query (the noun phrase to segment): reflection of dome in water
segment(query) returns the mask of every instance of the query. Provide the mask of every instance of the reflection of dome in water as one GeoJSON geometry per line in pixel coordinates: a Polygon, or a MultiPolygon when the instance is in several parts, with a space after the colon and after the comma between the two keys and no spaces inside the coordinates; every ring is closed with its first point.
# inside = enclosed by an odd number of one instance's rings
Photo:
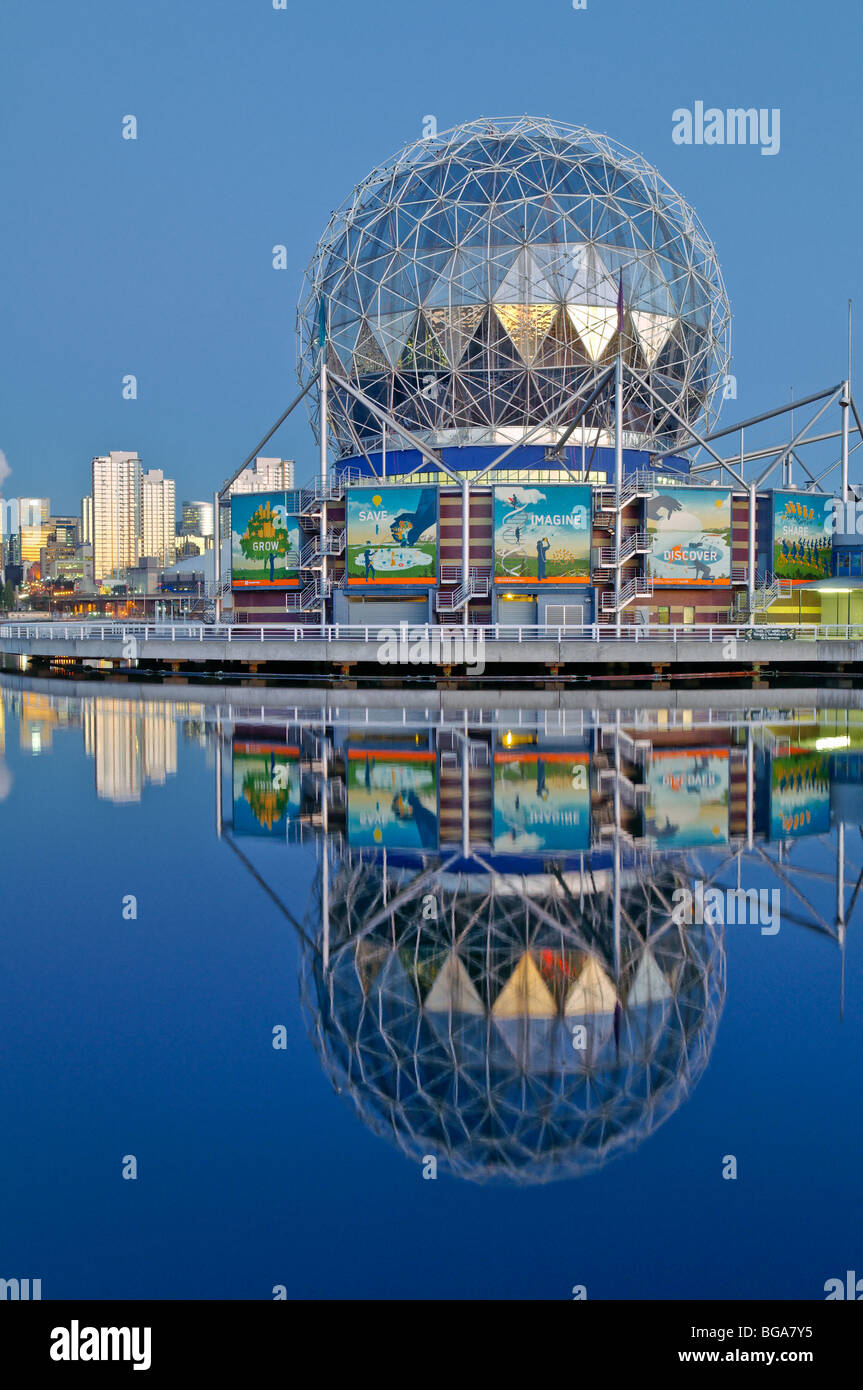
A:
{"type": "MultiPolygon", "coordinates": [[[[324,977],[320,954],[305,953],[302,993],[313,1037],[335,1089],[350,1094],[364,1122],[418,1159],[429,1153],[458,1176],[474,1179],[501,1178],[527,1183],[581,1175],[637,1145],[678,1107],[707,1064],[724,995],[724,952],[715,928],[669,926],[653,884],[624,890],[619,980],[616,986],[608,898],[580,903],[564,889],[538,898],[513,894],[511,878],[500,893],[490,879],[485,894],[441,893],[438,920],[423,920],[421,895],[404,902],[369,932],[363,926],[381,912],[381,875],[367,869],[332,891],[330,971],[324,977]],[[573,1046],[577,1028],[583,1027],[584,1048],[573,1046]]],[[[387,896],[398,901],[399,884],[390,882],[387,896]]],[[[674,883],[666,872],[666,901],[674,883]]]]}
{"type": "MultiPolygon", "coordinates": [[[[409,145],[370,174],[332,215],[309,268],[299,308],[300,376],[304,383],[317,373],[320,303],[326,308],[329,366],[431,444],[493,443],[539,425],[545,429],[533,442],[550,442],[556,434],[547,417],[574,393],[585,402],[598,373],[613,360],[618,346],[617,286],[622,283],[625,312],[622,346],[627,363],[650,379],[663,407],[630,379],[625,385],[624,428],[645,443],[672,445],[681,433],[679,418],[694,424],[710,412],[729,361],[730,310],[713,246],[691,208],[642,157],[600,134],[544,118],[477,120],[409,145]]],[[[333,380],[328,417],[342,457],[380,444],[380,423],[333,380]]],[[[608,401],[590,408],[586,423],[591,428],[610,424],[608,401]]]]}

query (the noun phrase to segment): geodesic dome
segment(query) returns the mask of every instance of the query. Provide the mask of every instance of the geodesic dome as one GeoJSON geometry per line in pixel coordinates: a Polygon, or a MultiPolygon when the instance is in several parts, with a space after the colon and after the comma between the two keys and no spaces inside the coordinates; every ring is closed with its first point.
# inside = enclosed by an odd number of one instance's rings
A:
{"type": "MultiPolygon", "coordinates": [[[[623,355],[663,399],[661,407],[631,378],[626,383],[623,424],[633,447],[673,447],[683,431],[666,406],[692,426],[707,418],[729,363],[730,310],[714,248],[692,209],[641,156],[585,128],[525,117],[476,121],[407,146],[371,173],[332,215],[308,269],[298,310],[299,376],[304,385],[317,370],[321,302],[328,332],[327,360],[333,374],[347,379],[430,445],[515,441],[532,426],[543,425],[531,442],[554,442],[582,399],[618,352],[618,285],[622,283],[624,310],[623,355]]],[[[379,446],[382,428],[370,410],[333,382],[329,397],[329,425],[340,457],[379,446]]],[[[613,415],[610,390],[585,417],[588,428],[608,432],[613,415]]]]}
{"type": "Polygon", "coordinates": [[[526,1184],[582,1175],[635,1147],[679,1106],[707,1065],[724,997],[724,949],[719,931],[711,925],[661,928],[676,879],[667,871],[654,883],[632,883],[623,893],[620,970],[616,972],[607,894],[591,898],[577,911],[579,884],[531,884],[519,893],[511,876],[502,882],[490,876],[483,890],[467,879],[435,888],[441,908],[436,922],[423,919],[420,899],[376,866],[346,861],[330,888],[330,967],[324,971],[320,952],[304,951],[300,988],[309,1031],[335,1090],[350,1097],[364,1123],[418,1161],[433,1154],[440,1167],[469,1180],[501,1179],[526,1184]],[[363,927],[394,900],[398,907],[370,932],[363,927]],[[576,1048],[574,1029],[585,1029],[576,1048]]]}

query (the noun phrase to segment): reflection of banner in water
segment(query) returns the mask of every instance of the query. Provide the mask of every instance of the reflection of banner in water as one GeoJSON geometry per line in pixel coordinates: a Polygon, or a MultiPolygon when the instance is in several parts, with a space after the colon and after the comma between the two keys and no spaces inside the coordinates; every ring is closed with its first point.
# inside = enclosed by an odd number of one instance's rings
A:
{"type": "Polygon", "coordinates": [[[833,499],[825,496],[778,491],[773,492],[773,568],[775,576],[796,581],[829,577],[832,569],[832,531],[833,499]]]}
{"type": "Polygon", "coordinates": [[[830,827],[830,764],[828,755],[804,751],[795,751],[788,755],[774,755],[771,761],[771,787],[770,810],[771,836],[773,840],[826,833],[830,827]]]}
{"type": "Polygon", "coordinates": [[[353,847],[378,847],[392,849],[436,849],[439,841],[436,754],[429,751],[354,749],[347,750],[347,822],[348,842],[353,847]]]}
{"type": "Polygon", "coordinates": [[[494,542],[494,577],[496,582],[511,584],[586,584],[590,580],[591,490],[588,484],[552,484],[542,488],[510,485],[496,485],[493,490],[494,542]]]}
{"type": "Polygon", "coordinates": [[[232,777],[233,799],[233,830],[235,835],[275,837],[284,835],[287,823],[298,816],[300,809],[299,748],[276,744],[237,742],[233,746],[232,777]]]}
{"type": "Polygon", "coordinates": [[[691,848],[727,842],[729,829],[729,750],[708,748],[688,750],[655,750],[647,772],[649,797],[644,816],[645,835],[666,846],[691,848]]]}
{"type": "Polygon", "coordinates": [[[496,850],[519,852],[580,851],[590,849],[590,802],[589,755],[581,753],[550,752],[541,753],[533,749],[529,752],[496,752],[494,758],[494,820],[493,843],[496,850]]]}

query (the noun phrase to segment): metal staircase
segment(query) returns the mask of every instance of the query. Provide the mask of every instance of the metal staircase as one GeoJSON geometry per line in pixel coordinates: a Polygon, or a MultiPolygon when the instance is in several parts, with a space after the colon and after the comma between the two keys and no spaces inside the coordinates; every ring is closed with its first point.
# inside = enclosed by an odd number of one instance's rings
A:
{"type": "Polygon", "coordinates": [[[602,594],[600,604],[600,610],[603,615],[615,614],[625,608],[633,602],[639,599],[652,597],[654,590],[653,580],[645,576],[635,576],[622,587],[618,599],[613,591],[607,591],[602,594]]]}
{"type": "Polygon", "coordinates": [[[441,566],[441,582],[452,582],[452,577],[458,577],[460,581],[455,589],[437,589],[435,603],[437,612],[452,612],[463,608],[466,602],[474,598],[487,598],[490,591],[490,578],[487,572],[482,572],[472,567],[466,580],[461,579],[461,566],[441,566]]]}
{"type": "Polygon", "coordinates": [[[297,515],[307,516],[320,511],[325,503],[342,500],[347,487],[363,481],[369,482],[357,467],[338,471],[332,470],[326,480],[317,477],[311,487],[298,490],[297,515]]]}
{"type": "Polygon", "coordinates": [[[651,541],[647,530],[635,530],[630,532],[622,539],[619,553],[615,559],[614,547],[601,547],[599,551],[599,567],[615,569],[632,559],[635,555],[648,554],[651,548],[651,541]]]}
{"type": "Polygon", "coordinates": [[[346,533],[344,528],[338,531],[332,529],[322,538],[320,533],[315,534],[303,547],[299,557],[300,568],[307,569],[318,567],[324,557],[341,555],[344,550],[346,533]]]}
{"type": "Polygon", "coordinates": [[[599,790],[609,792],[613,795],[616,785],[620,790],[621,798],[624,804],[634,809],[642,807],[648,799],[650,790],[649,786],[644,783],[634,784],[629,777],[613,768],[601,769],[598,775],[599,790]]]}
{"type": "Polygon", "coordinates": [[[632,762],[644,763],[652,757],[654,747],[650,739],[635,739],[621,725],[609,728],[603,728],[601,732],[601,746],[604,751],[613,750],[616,741],[620,744],[621,749],[632,762]]]}
{"type": "Polygon", "coordinates": [[[323,602],[332,595],[333,581],[328,577],[324,580],[319,574],[297,593],[291,596],[294,601],[291,607],[287,608],[286,612],[307,612],[321,607],[323,602]]]}
{"type": "Polygon", "coordinates": [[[602,486],[596,489],[597,508],[600,514],[610,513],[613,519],[615,512],[625,507],[634,499],[650,497],[656,494],[658,487],[655,473],[649,469],[639,469],[627,475],[623,480],[618,500],[613,486],[602,486]]]}
{"type": "Polygon", "coordinates": [[[776,600],[789,598],[793,591],[792,581],[780,578],[768,572],[754,589],[750,606],[748,590],[739,592],[736,598],[735,619],[747,619],[766,612],[776,600]]]}

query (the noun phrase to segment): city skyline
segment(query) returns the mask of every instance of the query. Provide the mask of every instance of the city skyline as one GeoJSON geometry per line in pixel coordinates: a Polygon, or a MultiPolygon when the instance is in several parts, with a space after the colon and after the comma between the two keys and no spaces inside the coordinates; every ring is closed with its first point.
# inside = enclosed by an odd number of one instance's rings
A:
{"type": "MultiPolygon", "coordinates": [[[[139,454],[129,451],[111,451],[93,458],[90,465],[90,492],[81,496],[77,512],[59,514],[52,509],[50,497],[0,495],[0,567],[19,565],[24,583],[36,565],[40,568],[39,579],[58,578],[58,573],[44,573],[46,558],[49,571],[58,560],[77,560],[78,567],[66,565],[67,577],[74,571],[84,586],[126,573],[144,559],[156,559],[160,570],[169,570],[188,550],[201,554],[212,547],[214,507],[213,500],[177,498],[176,480],[159,469],[145,468],[139,454]]],[[[251,494],[294,487],[294,460],[261,455],[241,472],[230,488],[232,494],[251,494]]]]}

